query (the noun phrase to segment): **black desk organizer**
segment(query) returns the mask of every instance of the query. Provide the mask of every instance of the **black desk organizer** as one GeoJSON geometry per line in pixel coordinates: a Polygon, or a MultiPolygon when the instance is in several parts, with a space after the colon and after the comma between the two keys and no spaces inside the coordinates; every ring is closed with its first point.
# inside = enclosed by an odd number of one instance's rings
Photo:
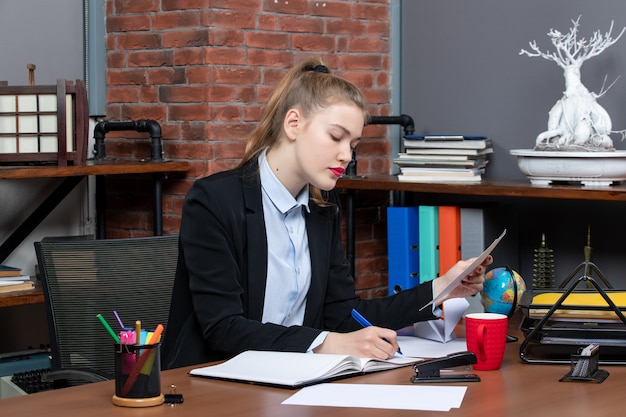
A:
{"type": "Polygon", "coordinates": [[[578,354],[576,355],[571,355],[571,369],[568,373],[561,377],[559,381],[587,381],[599,383],[603,382],[610,374],[605,370],[598,369],[599,357],[599,349],[592,354],[587,356],[578,354]]]}
{"type": "Polygon", "coordinates": [[[605,290],[599,286],[596,280],[586,274],[572,282],[565,288],[535,291],[528,291],[521,297],[520,308],[524,314],[520,327],[525,337],[520,346],[519,355],[522,361],[526,363],[555,364],[571,363],[573,356],[577,355],[581,347],[594,343],[599,343],[602,351],[602,358],[598,360],[598,364],[611,365],[626,365],[626,318],[620,309],[608,295],[615,290],[609,289],[605,290]],[[584,320],[574,322],[554,320],[552,316],[560,308],[567,310],[608,311],[613,311],[619,320],[604,321],[584,320]],[[607,306],[571,305],[562,306],[565,299],[582,283],[587,284],[580,292],[598,292],[606,302],[607,306]],[[533,297],[541,292],[563,293],[554,305],[532,304],[533,297]],[[531,309],[538,309],[549,310],[541,319],[529,317],[531,309]]]}

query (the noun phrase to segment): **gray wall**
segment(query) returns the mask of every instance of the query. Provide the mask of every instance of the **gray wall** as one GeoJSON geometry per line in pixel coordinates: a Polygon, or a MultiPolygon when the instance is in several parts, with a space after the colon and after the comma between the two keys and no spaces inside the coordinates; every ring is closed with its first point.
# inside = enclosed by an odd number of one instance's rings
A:
{"type": "Polygon", "coordinates": [[[26,64],[36,64],[35,80],[37,84],[55,84],[57,79],[83,79],[83,0],[0,0],[0,7],[0,76],[0,80],[8,81],[10,85],[28,85],[28,72],[26,64]]]}
{"type": "MultiPolygon", "coordinates": [[[[412,116],[415,120],[417,133],[455,133],[486,135],[494,141],[495,152],[486,172],[485,178],[524,179],[508,150],[533,147],[537,135],[546,129],[549,110],[560,97],[564,89],[563,71],[553,62],[541,58],[518,55],[521,48],[529,50],[529,42],[536,40],[542,51],[554,50],[546,32],[553,28],[566,33],[572,25],[571,21],[581,15],[579,37],[589,38],[594,30],[608,31],[611,21],[615,20],[613,33],[617,35],[626,24],[626,3],[622,0],[416,0],[404,0],[402,4],[402,37],[401,112],[412,116]]],[[[626,54],[626,33],[619,41],[599,55],[585,62],[582,67],[582,82],[590,91],[600,92],[605,75],[608,84],[622,76],[605,96],[598,100],[612,118],[614,130],[626,129],[626,54]]],[[[612,135],[613,141],[617,149],[626,149],[626,144],[619,135],[612,135]]]]}
{"type": "MultiPolygon", "coordinates": [[[[519,55],[520,49],[529,49],[529,42],[536,40],[542,51],[554,51],[547,33],[552,27],[566,34],[572,26],[571,21],[581,15],[579,37],[589,38],[595,30],[607,32],[614,18],[613,34],[617,35],[626,24],[626,2],[618,0],[402,0],[401,5],[401,112],[413,116],[417,133],[457,133],[489,136],[494,142],[495,151],[485,174],[485,178],[526,180],[509,151],[513,149],[529,149],[534,146],[536,136],[547,128],[548,111],[560,97],[564,89],[563,71],[552,61],[519,55]]],[[[516,205],[519,212],[518,223],[520,246],[519,261],[514,257],[495,259],[498,265],[510,263],[518,268],[528,283],[532,281],[533,249],[539,246],[542,233],[546,233],[549,247],[555,251],[557,282],[565,278],[583,259],[583,248],[587,241],[587,227],[591,225],[593,260],[614,286],[623,287],[626,279],[623,275],[626,264],[621,236],[626,235],[625,204],[533,199],[528,200],[510,199],[504,203],[516,205]]],[[[608,84],[619,78],[616,84],[598,102],[611,115],[614,131],[626,128],[626,33],[619,41],[599,55],[585,62],[582,67],[582,82],[591,91],[599,93],[606,75],[608,84]]],[[[612,135],[616,149],[626,149],[626,144],[619,135],[612,135]]]]}
{"type": "MultiPolygon", "coordinates": [[[[83,79],[83,0],[0,0],[0,80],[8,81],[10,85],[28,85],[28,72],[26,64],[36,64],[35,81],[38,85],[55,84],[57,79],[83,79]]],[[[7,259],[4,263],[21,267],[26,274],[34,275],[36,259],[34,251],[33,242],[47,236],[86,234],[89,213],[87,207],[87,186],[84,181],[53,212],[7,259]]],[[[47,323],[43,304],[10,307],[0,309],[0,330],[5,337],[0,337],[0,353],[25,350],[31,347],[37,348],[48,343],[47,323]]],[[[4,241],[26,217],[59,183],[59,179],[39,180],[0,180],[0,241],[4,241]]]]}

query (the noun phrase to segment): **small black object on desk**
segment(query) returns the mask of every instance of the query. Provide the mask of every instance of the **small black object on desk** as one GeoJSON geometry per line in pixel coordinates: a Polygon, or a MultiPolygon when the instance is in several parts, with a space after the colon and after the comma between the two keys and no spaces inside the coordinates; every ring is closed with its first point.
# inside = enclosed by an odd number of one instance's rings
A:
{"type": "Polygon", "coordinates": [[[465,351],[450,354],[444,357],[427,360],[414,365],[414,370],[417,374],[411,378],[411,382],[416,383],[462,382],[479,382],[480,379],[478,375],[463,372],[459,373],[452,372],[441,375],[441,370],[463,366],[468,366],[478,363],[474,352],[465,351]]]}
{"type": "Polygon", "coordinates": [[[176,405],[177,404],[182,404],[184,401],[183,395],[176,392],[176,385],[171,384],[173,385],[170,385],[170,393],[164,395],[164,403],[168,404],[172,406],[176,405]]]}

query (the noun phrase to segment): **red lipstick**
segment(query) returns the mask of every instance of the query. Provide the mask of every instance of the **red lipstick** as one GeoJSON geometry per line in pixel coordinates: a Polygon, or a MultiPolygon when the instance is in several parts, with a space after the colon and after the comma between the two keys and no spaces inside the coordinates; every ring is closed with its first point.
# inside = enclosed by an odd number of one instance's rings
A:
{"type": "Polygon", "coordinates": [[[342,167],[333,167],[335,168],[330,168],[330,169],[336,177],[340,177],[344,172],[346,170],[342,167]]]}

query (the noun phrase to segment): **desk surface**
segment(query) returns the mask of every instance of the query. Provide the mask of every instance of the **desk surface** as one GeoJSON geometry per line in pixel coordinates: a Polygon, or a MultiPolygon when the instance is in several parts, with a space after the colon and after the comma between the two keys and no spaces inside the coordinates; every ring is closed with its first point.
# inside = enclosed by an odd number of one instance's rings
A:
{"type": "MultiPolygon", "coordinates": [[[[452,410],[448,413],[371,409],[348,410],[344,408],[281,405],[282,401],[292,395],[295,391],[284,389],[191,377],[186,374],[191,368],[163,371],[162,376],[163,393],[167,393],[171,384],[176,385],[178,393],[182,393],[185,400],[183,404],[172,407],[165,405],[142,409],[125,408],[112,405],[111,398],[114,391],[114,382],[110,381],[0,400],[0,407],[3,415],[18,417],[29,417],[43,415],[47,417],[70,417],[87,415],[91,417],[118,416],[155,416],[182,417],[206,415],[241,417],[253,416],[258,417],[335,417],[358,414],[359,417],[382,416],[444,416],[485,417],[489,416],[526,417],[552,416],[556,413],[563,416],[610,416],[623,414],[623,388],[626,381],[626,368],[618,366],[601,367],[611,374],[602,384],[590,382],[559,382],[559,378],[569,371],[569,365],[542,365],[521,363],[518,354],[520,342],[508,343],[505,359],[499,371],[475,371],[481,378],[481,382],[469,383],[461,408],[452,410]]],[[[408,367],[341,380],[334,383],[390,384],[412,385],[409,380],[414,371],[408,367]]],[[[520,334],[516,329],[511,329],[513,334],[520,334]]]]}

